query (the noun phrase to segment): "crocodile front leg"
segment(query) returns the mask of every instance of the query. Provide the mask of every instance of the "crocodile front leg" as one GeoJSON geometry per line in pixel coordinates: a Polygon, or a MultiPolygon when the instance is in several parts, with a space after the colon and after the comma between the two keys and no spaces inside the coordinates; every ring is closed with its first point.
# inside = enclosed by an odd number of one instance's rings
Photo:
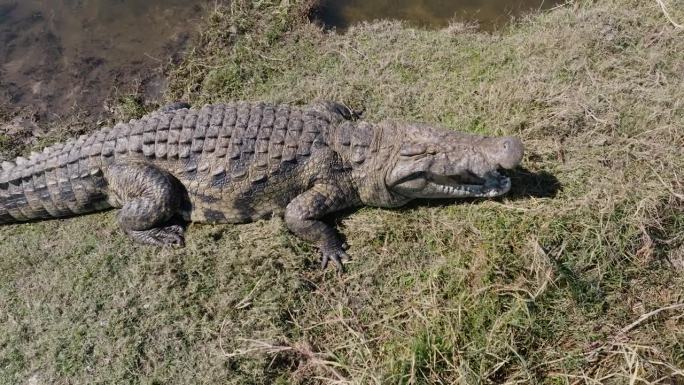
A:
{"type": "Polygon", "coordinates": [[[321,183],[314,186],[291,201],[286,208],[285,215],[285,220],[288,227],[295,235],[317,246],[322,256],[322,267],[326,268],[329,261],[333,261],[340,273],[344,271],[342,261],[350,259],[349,255],[344,251],[346,247],[335,230],[320,219],[327,214],[333,212],[360,204],[358,196],[351,188],[344,188],[332,183],[321,183]]]}
{"type": "Polygon", "coordinates": [[[122,229],[137,242],[159,246],[171,245],[184,246],[184,228],[178,224],[172,223],[173,216],[178,212],[183,194],[180,190],[179,183],[168,173],[151,164],[132,162],[130,163],[116,163],[108,167],[106,174],[110,194],[109,199],[112,206],[122,208],[118,214],[118,221],[122,229]]]}

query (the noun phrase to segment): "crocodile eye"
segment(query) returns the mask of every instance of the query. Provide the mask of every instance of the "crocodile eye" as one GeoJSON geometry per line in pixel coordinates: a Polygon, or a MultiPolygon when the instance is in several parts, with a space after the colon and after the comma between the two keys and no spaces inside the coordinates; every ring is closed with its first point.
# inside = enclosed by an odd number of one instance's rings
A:
{"type": "Polygon", "coordinates": [[[413,156],[420,155],[426,153],[427,149],[426,145],[424,144],[406,144],[401,147],[400,154],[402,156],[413,156]]]}

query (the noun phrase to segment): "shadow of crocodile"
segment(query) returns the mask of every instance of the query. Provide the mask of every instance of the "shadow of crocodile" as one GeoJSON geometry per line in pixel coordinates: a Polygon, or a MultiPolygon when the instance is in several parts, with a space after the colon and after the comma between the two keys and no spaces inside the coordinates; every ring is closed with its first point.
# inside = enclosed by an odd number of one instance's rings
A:
{"type": "Polygon", "coordinates": [[[540,198],[555,198],[558,192],[562,191],[562,186],[558,179],[552,174],[545,171],[533,172],[524,168],[519,168],[508,173],[513,186],[507,196],[509,200],[515,200],[533,197],[540,198]]]}

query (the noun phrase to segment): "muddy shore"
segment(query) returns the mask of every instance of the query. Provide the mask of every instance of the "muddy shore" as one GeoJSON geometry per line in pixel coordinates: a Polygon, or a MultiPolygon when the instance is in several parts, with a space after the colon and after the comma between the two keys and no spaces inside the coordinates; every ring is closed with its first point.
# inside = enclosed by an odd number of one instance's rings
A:
{"type": "Polygon", "coordinates": [[[178,62],[205,11],[205,1],[192,1],[187,4],[179,1],[152,1],[128,0],[114,4],[106,1],[78,2],[67,0],[46,2],[38,0],[0,0],[0,109],[6,115],[18,115],[42,126],[72,114],[94,121],[106,118],[118,97],[134,95],[149,104],[159,101],[166,87],[165,68],[178,62]]]}

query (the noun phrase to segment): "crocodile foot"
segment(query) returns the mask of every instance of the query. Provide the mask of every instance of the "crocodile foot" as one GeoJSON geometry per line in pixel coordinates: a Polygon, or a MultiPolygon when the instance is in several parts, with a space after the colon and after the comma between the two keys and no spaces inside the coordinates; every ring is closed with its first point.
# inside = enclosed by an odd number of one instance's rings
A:
{"type": "Polygon", "coordinates": [[[130,230],[126,232],[136,241],[140,243],[158,246],[173,246],[184,247],[185,243],[184,236],[184,228],[180,225],[168,225],[170,226],[159,227],[146,230],[130,230]]]}
{"type": "Polygon", "coordinates": [[[341,274],[345,272],[345,269],[343,263],[344,262],[351,260],[351,258],[346,252],[348,245],[345,243],[340,246],[328,248],[321,249],[322,258],[321,259],[321,265],[323,269],[326,269],[330,261],[334,262],[338,274],[341,274]]]}

